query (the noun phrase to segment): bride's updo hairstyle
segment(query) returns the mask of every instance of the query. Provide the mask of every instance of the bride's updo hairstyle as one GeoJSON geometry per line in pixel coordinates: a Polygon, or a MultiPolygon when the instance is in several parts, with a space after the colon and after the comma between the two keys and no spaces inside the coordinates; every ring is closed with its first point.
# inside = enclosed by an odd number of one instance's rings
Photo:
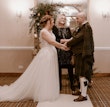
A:
{"type": "Polygon", "coordinates": [[[40,21],[40,23],[41,27],[45,27],[45,26],[47,22],[47,21],[52,19],[52,16],[48,15],[46,15],[42,17],[40,21]]]}

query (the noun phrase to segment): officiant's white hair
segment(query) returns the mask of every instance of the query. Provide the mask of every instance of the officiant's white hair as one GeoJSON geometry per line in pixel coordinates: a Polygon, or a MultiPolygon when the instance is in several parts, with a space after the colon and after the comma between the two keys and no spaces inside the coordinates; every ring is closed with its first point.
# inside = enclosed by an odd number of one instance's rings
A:
{"type": "MultiPolygon", "coordinates": [[[[55,24],[58,28],[59,26],[60,19],[63,15],[66,19],[66,15],[63,13],[59,13],[57,16],[55,23],[55,24]]],[[[66,27],[67,25],[66,21],[64,26],[66,27]]]]}

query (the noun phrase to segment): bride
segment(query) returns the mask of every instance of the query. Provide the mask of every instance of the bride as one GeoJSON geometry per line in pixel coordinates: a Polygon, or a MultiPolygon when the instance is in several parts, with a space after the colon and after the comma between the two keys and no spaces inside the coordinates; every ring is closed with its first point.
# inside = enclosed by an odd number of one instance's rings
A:
{"type": "Polygon", "coordinates": [[[13,83],[8,86],[9,85],[0,86],[0,101],[18,101],[28,99],[32,99],[35,101],[51,101],[57,99],[59,95],[59,86],[58,65],[57,56],[57,52],[55,47],[65,50],[67,50],[67,47],[63,44],[61,44],[55,41],[55,37],[51,30],[54,24],[54,21],[52,17],[48,15],[46,15],[41,19],[40,24],[42,25],[42,29],[40,33],[40,39],[41,45],[40,43],[41,48],[40,50],[31,63],[23,74],[13,83]]]}

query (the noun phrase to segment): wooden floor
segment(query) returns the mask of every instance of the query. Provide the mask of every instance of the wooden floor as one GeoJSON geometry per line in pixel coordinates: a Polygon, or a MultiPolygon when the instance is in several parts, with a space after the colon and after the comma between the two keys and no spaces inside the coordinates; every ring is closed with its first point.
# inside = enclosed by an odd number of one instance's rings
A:
{"type": "Polygon", "coordinates": [[[89,88],[88,91],[89,96],[94,106],[95,107],[110,107],[110,77],[96,77],[98,78],[93,78],[93,84],[92,88],[89,88]]]}
{"type": "MultiPolygon", "coordinates": [[[[110,107],[110,77],[93,77],[93,83],[92,87],[88,89],[88,93],[91,100],[94,106],[95,107],[110,107]]],[[[33,100],[26,100],[28,101],[12,102],[0,102],[0,107],[36,107],[37,103],[38,102],[33,102],[33,100]]],[[[0,75],[0,85],[9,84],[13,82],[18,78],[20,77],[18,76],[11,76],[7,75],[9,76],[2,75],[1,77],[0,75]]],[[[63,82],[63,87],[61,93],[70,94],[71,94],[71,89],[69,87],[68,75],[66,75],[63,77],[62,84],[63,82]]]]}

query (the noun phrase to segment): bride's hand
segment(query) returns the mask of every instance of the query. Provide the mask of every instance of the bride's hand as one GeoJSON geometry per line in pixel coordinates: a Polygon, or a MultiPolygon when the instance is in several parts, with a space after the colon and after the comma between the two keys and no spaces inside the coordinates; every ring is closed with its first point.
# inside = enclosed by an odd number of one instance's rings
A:
{"type": "Polygon", "coordinates": [[[64,44],[63,43],[61,49],[67,51],[71,49],[69,48],[64,44]]]}
{"type": "Polygon", "coordinates": [[[64,49],[66,50],[64,51],[69,51],[71,49],[68,47],[64,49]]]}
{"type": "Polygon", "coordinates": [[[61,43],[65,43],[66,42],[65,39],[61,39],[60,42],[61,43]]]}
{"type": "Polygon", "coordinates": [[[60,42],[61,43],[69,42],[72,38],[72,37],[69,39],[61,39],[60,42]]]}
{"type": "Polygon", "coordinates": [[[65,42],[64,45],[66,46],[65,51],[67,51],[71,49],[68,47],[67,46],[67,42],[65,42]]]}

